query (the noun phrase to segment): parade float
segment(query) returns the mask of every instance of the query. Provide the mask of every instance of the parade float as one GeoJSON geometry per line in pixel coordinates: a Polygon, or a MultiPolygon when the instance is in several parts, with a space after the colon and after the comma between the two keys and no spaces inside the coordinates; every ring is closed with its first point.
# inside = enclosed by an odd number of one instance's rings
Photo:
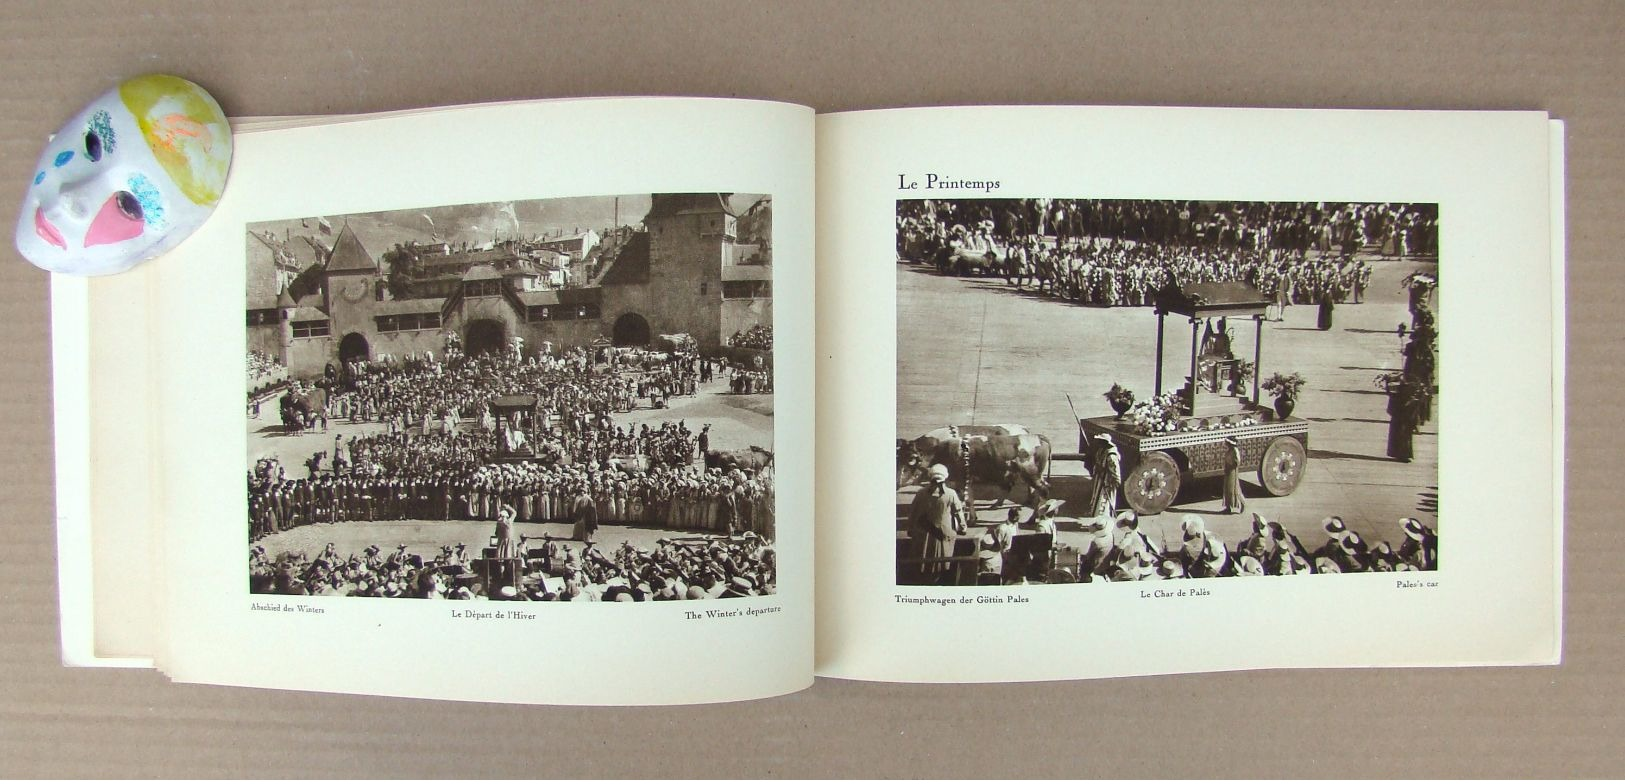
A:
{"type": "MultiPolygon", "coordinates": [[[[1106,452],[1115,447],[1120,457],[1122,495],[1128,506],[1143,515],[1160,514],[1175,500],[1184,481],[1224,474],[1227,438],[1234,438],[1240,446],[1242,472],[1257,471],[1259,484],[1272,496],[1290,495],[1301,482],[1308,460],[1309,422],[1289,415],[1302,379],[1293,374],[1298,383],[1276,395],[1276,405],[1264,406],[1260,383],[1264,315],[1269,302],[1256,288],[1245,283],[1204,283],[1165,289],[1155,297],[1157,326],[1155,393],[1151,398],[1127,404],[1117,416],[1079,418],[1079,451],[1093,471],[1114,470],[1106,452]],[[1170,316],[1185,316],[1191,328],[1189,374],[1184,387],[1164,392],[1163,375],[1166,323],[1170,316]],[[1251,362],[1236,356],[1232,321],[1252,320],[1254,342],[1251,362]]],[[[1116,409],[1125,397],[1116,387],[1108,396],[1116,409]]]]}
{"type": "Polygon", "coordinates": [[[493,462],[523,462],[537,459],[536,442],[537,431],[542,425],[539,398],[533,394],[517,394],[494,397],[487,404],[488,415],[494,426],[492,434],[495,442],[495,450],[492,457],[493,462]]]}

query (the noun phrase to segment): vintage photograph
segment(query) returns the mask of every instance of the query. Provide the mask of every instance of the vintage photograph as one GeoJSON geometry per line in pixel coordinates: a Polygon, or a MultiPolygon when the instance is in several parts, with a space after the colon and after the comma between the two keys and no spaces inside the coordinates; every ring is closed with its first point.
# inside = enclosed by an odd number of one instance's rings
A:
{"type": "Polygon", "coordinates": [[[775,593],[772,199],[767,195],[658,193],[440,206],[351,215],[314,215],[247,225],[247,543],[252,594],[537,601],[656,601],[746,597],[775,593]]]}
{"type": "Polygon", "coordinates": [[[1437,570],[1438,206],[1412,203],[1242,202],[1044,198],[901,200],[897,202],[897,583],[907,585],[996,585],[1437,570]]]}

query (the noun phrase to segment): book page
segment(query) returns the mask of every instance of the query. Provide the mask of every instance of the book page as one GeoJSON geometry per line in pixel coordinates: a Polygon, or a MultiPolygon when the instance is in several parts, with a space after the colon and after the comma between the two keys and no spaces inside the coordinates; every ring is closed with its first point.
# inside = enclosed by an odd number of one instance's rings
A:
{"type": "Polygon", "coordinates": [[[820,323],[818,674],[890,681],[1038,680],[1278,667],[1419,666],[1556,663],[1559,655],[1561,513],[1554,412],[1562,407],[1554,236],[1561,233],[1545,114],[1020,107],[878,111],[819,117],[820,323]]]}
{"type": "Polygon", "coordinates": [[[152,378],[146,338],[150,328],[150,266],[121,275],[88,279],[55,274],[52,280],[53,356],[53,404],[57,436],[58,552],[63,661],[72,666],[151,666],[151,655],[162,632],[157,597],[153,486],[156,476],[149,461],[140,459],[151,447],[153,421],[150,394],[152,378]]]}
{"type": "Polygon", "coordinates": [[[658,704],[748,699],[802,689],[812,681],[812,123],[809,109],[772,103],[681,99],[606,99],[476,107],[239,134],[229,192],[200,234],[159,263],[159,431],[170,632],[156,663],[175,680],[446,699],[587,704],[658,704]]]}

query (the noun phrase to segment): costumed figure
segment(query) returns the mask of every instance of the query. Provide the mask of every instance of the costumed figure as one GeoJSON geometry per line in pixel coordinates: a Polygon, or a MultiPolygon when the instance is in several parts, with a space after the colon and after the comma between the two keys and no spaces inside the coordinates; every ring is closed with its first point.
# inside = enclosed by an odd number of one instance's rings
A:
{"type": "Polygon", "coordinates": [[[955,537],[966,532],[965,508],[957,492],[947,485],[949,472],[945,465],[935,464],[929,469],[930,485],[918,491],[912,503],[909,518],[909,528],[914,556],[923,559],[918,568],[923,580],[934,583],[940,581],[950,573],[951,565],[946,560],[952,556],[955,537]]]}
{"type": "Polygon", "coordinates": [[[1223,499],[1225,513],[1241,514],[1245,512],[1245,501],[1242,491],[1240,477],[1241,453],[1239,442],[1235,437],[1226,437],[1225,444],[1223,499]]]}
{"type": "Polygon", "coordinates": [[[1097,435],[1096,439],[1101,442],[1096,450],[1092,470],[1092,480],[1089,510],[1092,516],[1110,518],[1115,514],[1118,491],[1122,483],[1121,453],[1115,442],[1105,435],[1097,435]]]}
{"type": "Polygon", "coordinates": [[[495,558],[504,560],[517,558],[521,557],[522,537],[518,536],[514,529],[514,522],[516,518],[516,510],[511,506],[503,505],[498,514],[494,537],[496,541],[495,552],[495,558]]]}
{"type": "Polygon", "coordinates": [[[1407,379],[1390,385],[1387,411],[1390,415],[1387,445],[1387,456],[1405,463],[1413,460],[1413,438],[1418,426],[1419,403],[1416,392],[1416,384],[1407,379]]]}
{"type": "Polygon", "coordinates": [[[590,544],[594,542],[598,523],[597,509],[595,500],[587,488],[583,487],[576,496],[573,503],[573,517],[574,523],[573,538],[579,541],[590,544]]]}

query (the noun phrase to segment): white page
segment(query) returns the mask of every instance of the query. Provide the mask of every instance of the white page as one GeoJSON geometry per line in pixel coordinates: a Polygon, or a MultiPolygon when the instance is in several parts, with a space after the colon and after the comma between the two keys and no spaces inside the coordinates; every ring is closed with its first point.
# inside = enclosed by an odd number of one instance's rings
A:
{"type": "Polygon", "coordinates": [[[153,380],[146,336],[150,334],[152,267],[141,267],[125,274],[91,279],[53,275],[53,404],[57,428],[58,550],[64,663],[75,666],[151,666],[151,655],[162,634],[157,604],[154,497],[156,475],[148,458],[154,424],[150,394],[153,380]]]}
{"type": "MultiPolygon", "coordinates": [[[[1554,663],[1560,651],[1558,434],[1551,413],[1562,407],[1560,360],[1553,343],[1562,317],[1553,244],[1560,229],[1545,114],[1020,107],[899,110],[828,115],[819,117],[820,451],[818,672],[835,677],[904,681],[1038,680],[1256,668],[1554,663]],[[987,311],[1024,303],[1032,331],[1067,328],[1075,319],[1140,318],[1139,345],[1147,345],[1156,319],[1015,293],[999,278],[953,278],[897,262],[898,199],[982,197],[1310,202],[1409,202],[1439,205],[1440,333],[1436,447],[1439,571],[1056,585],[898,586],[896,578],[898,439],[919,435],[899,428],[898,288],[924,280],[941,299],[906,332],[975,351],[944,359],[981,385],[991,367],[1038,387],[1046,384],[1042,365],[1101,363],[1146,393],[1153,357],[1111,355],[1094,346],[1016,359],[974,336],[987,311]],[[997,183],[925,189],[929,179],[997,183]],[[1153,595],[1158,587],[1186,590],[1165,599],[1153,595]]],[[[1043,411],[1003,409],[967,381],[962,388],[929,388],[980,419],[930,422],[932,426],[1030,422],[1022,416],[1065,417],[1068,393],[1084,418],[1101,414],[1103,388],[1051,388],[1043,411]]],[[[1317,454],[1313,436],[1347,424],[1311,422],[1309,473],[1358,464],[1389,471],[1379,435],[1369,456],[1317,454]]],[[[1212,515],[1218,498],[1186,493],[1171,508],[1212,515]]],[[[1321,513],[1280,519],[1295,531],[1319,527],[1321,513]]],[[[1074,450],[1076,431],[1048,432],[1058,453],[1074,450]]],[[[1168,330],[1169,354],[1178,359],[1189,341],[1177,326],[1168,330]]],[[[1322,514],[1357,514],[1366,501],[1352,496],[1322,514]]],[[[1366,329],[1356,338],[1372,344],[1381,330],[1366,329]]],[[[1357,425],[1380,434],[1385,418],[1357,425]]],[[[1426,486],[1397,490],[1414,499],[1426,486]]],[[[1251,325],[1242,332],[1251,355],[1251,325]]]]}
{"type": "Polygon", "coordinates": [[[282,688],[469,700],[593,704],[658,704],[746,699],[794,691],[811,683],[812,619],[811,498],[812,424],[812,116],[809,109],[782,104],[686,99],[606,99],[482,107],[239,135],[230,186],[216,213],[198,235],[161,262],[163,318],[157,336],[163,406],[159,450],[164,468],[167,600],[173,624],[157,664],[176,680],[282,688]],[[255,222],[500,201],[702,191],[769,194],[773,199],[778,301],[774,308],[777,401],[772,431],[777,467],[777,594],[717,602],[646,602],[616,609],[588,603],[429,602],[346,597],[299,597],[299,612],[251,611],[255,597],[249,594],[243,481],[244,227],[255,222]],[[453,618],[453,610],[521,610],[535,617],[518,620],[453,618]],[[707,610],[738,611],[725,618],[689,618],[707,610]]]}

